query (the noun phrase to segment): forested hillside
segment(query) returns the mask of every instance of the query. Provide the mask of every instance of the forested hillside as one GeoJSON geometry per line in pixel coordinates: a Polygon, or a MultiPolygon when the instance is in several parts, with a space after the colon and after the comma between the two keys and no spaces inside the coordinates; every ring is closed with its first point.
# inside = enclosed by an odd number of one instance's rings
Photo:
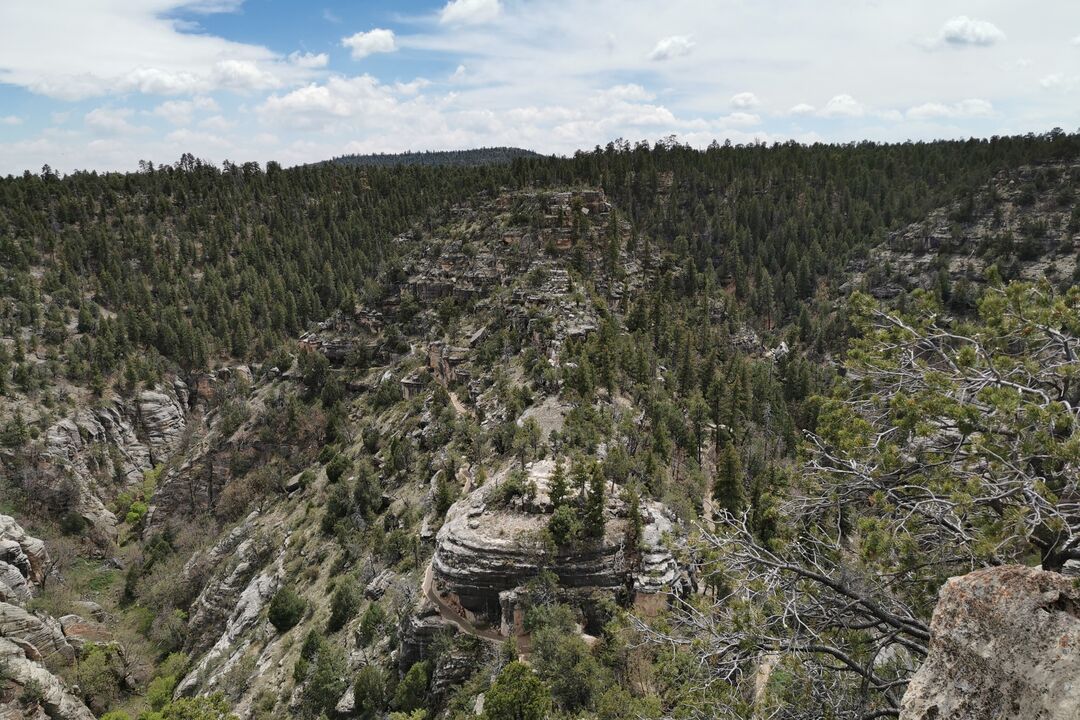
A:
{"type": "Polygon", "coordinates": [[[413,165],[436,166],[478,166],[508,163],[518,158],[537,157],[537,153],[519,148],[507,147],[493,147],[467,150],[364,154],[345,155],[333,158],[330,163],[346,166],[370,166],[391,167],[413,165]]]}
{"type": "Polygon", "coordinates": [[[56,718],[325,717],[462,718],[863,718],[899,716],[906,686],[930,652],[930,614],[947,577],[1013,562],[1060,570],[1080,557],[1074,523],[1078,450],[1076,241],[1079,235],[1080,135],[1046,135],[935,143],[683,147],[619,142],[565,159],[525,155],[505,162],[329,163],[288,169],[182,160],[130,174],[25,175],[0,181],[0,534],[27,558],[0,555],[0,635],[54,648],[36,659],[1,644],[0,702],[56,718]]]}

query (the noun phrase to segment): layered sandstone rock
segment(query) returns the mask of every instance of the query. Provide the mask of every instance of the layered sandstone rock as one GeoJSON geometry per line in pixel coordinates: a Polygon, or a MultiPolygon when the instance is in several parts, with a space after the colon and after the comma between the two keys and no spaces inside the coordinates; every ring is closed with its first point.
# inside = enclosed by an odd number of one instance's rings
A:
{"type": "Polygon", "coordinates": [[[518,587],[547,569],[555,573],[564,588],[598,588],[613,591],[630,586],[635,594],[651,594],[675,588],[683,581],[680,567],[664,539],[676,540],[681,535],[671,515],[659,502],[641,502],[643,525],[639,557],[630,558],[625,543],[627,518],[625,504],[609,491],[605,515],[604,537],[551,551],[543,537],[549,517],[548,481],[555,464],[549,460],[535,463],[528,469],[526,483],[536,484],[536,492],[532,499],[519,499],[506,507],[497,507],[498,486],[506,480],[506,473],[495,477],[451,507],[438,534],[432,566],[436,589],[471,614],[500,615],[500,592],[518,587]]]}
{"type": "Polygon", "coordinates": [[[1055,573],[1019,566],[1004,566],[977,571],[950,579],[942,590],[932,619],[930,653],[908,687],[903,703],[900,720],[983,720],[987,718],[1022,720],[1065,720],[1080,717],[1080,589],[1074,579],[1055,573]]]}

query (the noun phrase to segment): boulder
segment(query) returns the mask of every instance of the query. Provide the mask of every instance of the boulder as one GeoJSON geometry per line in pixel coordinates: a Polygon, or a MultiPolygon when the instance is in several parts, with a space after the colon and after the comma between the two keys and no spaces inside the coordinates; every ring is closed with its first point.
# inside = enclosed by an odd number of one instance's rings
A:
{"type": "Polygon", "coordinates": [[[0,600],[18,604],[26,603],[31,597],[31,589],[26,579],[19,569],[4,561],[0,560],[0,600]]]}
{"type": "Polygon", "coordinates": [[[900,720],[1065,720],[1080,717],[1080,588],[1074,580],[1059,574],[1020,566],[1003,566],[981,570],[950,579],[941,591],[932,619],[929,655],[908,686],[902,705],[900,720]]]}
{"type": "Polygon", "coordinates": [[[66,639],[59,623],[49,616],[35,615],[20,607],[6,602],[0,602],[0,637],[16,638],[31,644],[46,662],[61,665],[69,665],[75,661],[75,651],[66,639]]]}
{"type": "Polygon", "coordinates": [[[32,537],[10,516],[0,514],[0,559],[16,567],[30,583],[41,583],[48,564],[48,555],[43,540],[32,537]]]}
{"type": "Polygon", "coordinates": [[[106,644],[113,641],[112,633],[105,626],[93,621],[88,621],[77,615],[69,614],[58,618],[65,637],[69,643],[77,652],[81,652],[83,647],[88,643],[101,644],[106,644]]]}

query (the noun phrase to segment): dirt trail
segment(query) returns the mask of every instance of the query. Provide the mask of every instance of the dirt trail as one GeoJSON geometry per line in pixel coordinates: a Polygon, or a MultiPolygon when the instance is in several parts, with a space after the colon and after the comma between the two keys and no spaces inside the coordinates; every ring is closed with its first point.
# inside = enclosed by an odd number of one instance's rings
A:
{"type": "Polygon", "coordinates": [[[432,566],[429,562],[425,571],[422,586],[423,593],[435,606],[439,612],[441,617],[451,623],[463,633],[481,638],[498,642],[503,642],[506,638],[495,630],[478,628],[473,623],[463,616],[453,607],[444,601],[434,587],[432,566]]]}

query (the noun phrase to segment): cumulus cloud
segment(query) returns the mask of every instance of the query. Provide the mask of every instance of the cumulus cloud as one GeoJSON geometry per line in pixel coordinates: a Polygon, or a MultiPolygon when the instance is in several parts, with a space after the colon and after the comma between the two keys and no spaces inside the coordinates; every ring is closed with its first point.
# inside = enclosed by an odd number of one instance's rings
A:
{"type": "Polygon", "coordinates": [[[439,14],[439,23],[455,25],[480,24],[490,22],[499,16],[502,9],[500,0],[450,0],[442,9],[439,14]]]}
{"type": "Polygon", "coordinates": [[[376,28],[369,31],[358,32],[351,36],[341,39],[342,46],[349,48],[353,59],[361,59],[375,53],[389,53],[397,50],[394,32],[388,29],[376,28]]]}
{"type": "Polygon", "coordinates": [[[99,107],[87,113],[84,117],[84,122],[87,127],[95,131],[102,133],[123,135],[140,131],[143,128],[137,128],[127,120],[132,116],[134,111],[128,108],[99,107]]]}
{"type": "Polygon", "coordinates": [[[986,117],[993,114],[993,105],[988,101],[976,98],[970,98],[952,104],[934,103],[927,103],[910,108],[906,112],[906,117],[910,119],[921,120],[944,118],[963,118],[986,117]]]}
{"type": "Polygon", "coordinates": [[[190,124],[196,111],[204,111],[213,112],[219,109],[216,101],[208,97],[197,97],[191,100],[172,100],[161,103],[152,110],[152,114],[162,118],[175,125],[182,126],[190,124]]]}
{"type": "Polygon", "coordinates": [[[977,20],[961,15],[948,20],[942,27],[937,38],[936,44],[956,47],[975,46],[989,46],[1005,39],[1005,34],[993,24],[987,21],[977,20]]]}
{"type": "Polygon", "coordinates": [[[757,96],[751,92],[742,92],[733,96],[730,102],[732,107],[740,109],[750,109],[758,106],[760,102],[757,96]]]}
{"type": "Polygon", "coordinates": [[[805,103],[799,103],[789,109],[789,114],[799,116],[812,115],[815,111],[815,106],[805,103]]]}
{"type": "Polygon", "coordinates": [[[862,117],[866,111],[863,105],[848,94],[840,94],[831,98],[819,114],[823,117],[830,118],[842,117],[853,118],[862,117]]]}
{"type": "Polygon", "coordinates": [[[14,126],[22,123],[22,118],[14,115],[7,115],[5,116],[0,116],[0,125],[14,126]]]}
{"type": "Polygon", "coordinates": [[[690,36],[682,35],[663,37],[657,44],[649,55],[649,59],[655,61],[665,61],[674,58],[688,55],[696,45],[690,36]]]}
{"type": "Polygon", "coordinates": [[[186,25],[173,17],[177,10],[211,12],[235,10],[239,2],[214,2],[195,5],[189,0],[114,0],[108,3],[87,3],[80,0],[57,0],[48,3],[16,2],[0,3],[0,83],[12,84],[40,94],[64,100],[77,100],[114,93],[190,94],[225,89],[245,91],[269,89],[309,78],[312,69],[290,63],[287,59],[260,45],[231,41],[202,32],[188,32],[186,25]]]}
{"type": "Polygon", "coordinates": [[[313,69],[326,67],[329,61],[329,56],[325,53],[314,54],[309,52],[301,53],[297,50],[288,55],[288,61],[295,66],[303,68],[313,69]]]}

